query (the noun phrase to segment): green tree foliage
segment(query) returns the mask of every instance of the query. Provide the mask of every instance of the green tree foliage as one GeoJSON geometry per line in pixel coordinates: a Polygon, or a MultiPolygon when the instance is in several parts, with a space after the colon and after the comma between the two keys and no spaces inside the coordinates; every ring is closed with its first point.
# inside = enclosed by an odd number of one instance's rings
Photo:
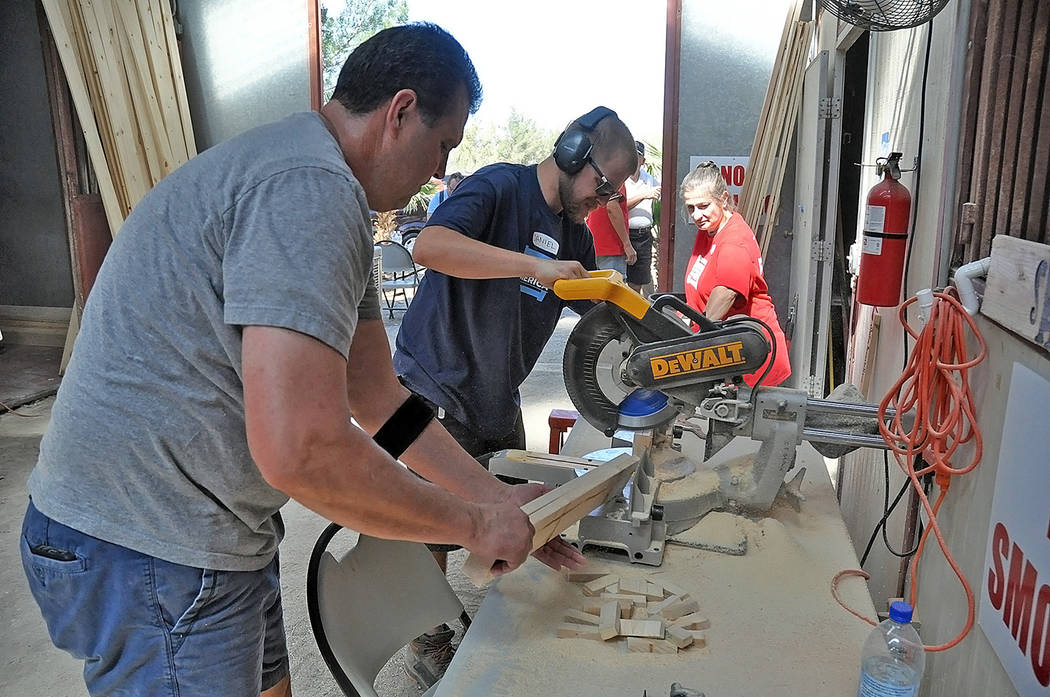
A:
{"type": "Polygon", "coordinates": [[[472,172],[488,164],[499,162],[522,164],[537,163],[550,155],[558,132],[540,127],[532,119],[513,108],[505,124],[484,124],[472,121],[468,123],[462,143],[451,153],[448,171],[472,172]]]}
{"type": "MultiPolygon", "coordinates": [[[[346,0],[345,7],[337,14],[332,11],[327,3],[322,2],[320,10],[321,26],[321,45],[324,93],[324,100],[329,99],[336,83],[340,69],[351,51],[358,45],[379,31],[408,21],[407,0],[346,0]]],[[[336,3],[330,3],[337,9],[336,3]]]]}

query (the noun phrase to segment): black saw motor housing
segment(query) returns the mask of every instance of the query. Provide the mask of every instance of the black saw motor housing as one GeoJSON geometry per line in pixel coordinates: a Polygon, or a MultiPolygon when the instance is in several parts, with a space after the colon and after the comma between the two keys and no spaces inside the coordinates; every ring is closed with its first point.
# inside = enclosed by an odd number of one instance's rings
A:
{"type": "Polygon", "coordinates": [[[563,359],[563,369],[567,393],[581,416],[601,431],[610,434],[619,427],[621,398],[615,401],[603,392],[598,375],[600,355],[612,341],[621,341],[629,347],[622,354],[622,370],[616,378],[628,392],[639,387],[661,391],[687,402],[695,402],[695,395],[704,394],[714,385],[756,371],[765,361],[772,348],[758,324],[745,318],[714,324],[674,296],[660,296],[640,319],[613,303],[602,302],[583,316],[569,335],[563,359]],[[662,313],[663,307],[670,307],[683,313],[700,326],[700,332],[693,333],[684,323],[662,313]]]}

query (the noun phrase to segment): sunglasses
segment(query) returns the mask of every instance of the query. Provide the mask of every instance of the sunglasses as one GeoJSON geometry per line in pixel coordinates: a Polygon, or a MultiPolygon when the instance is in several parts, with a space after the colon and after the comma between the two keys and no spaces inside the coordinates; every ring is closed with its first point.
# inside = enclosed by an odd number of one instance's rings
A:
{"type": "Polygon", "coordinates": [[[609,201],[614,201],[620,199],[621,195],[594,161],[589,156],[587,161],[597,174],[600,180],[598,185],[595,188],[595,195],[599,198],[606,199],[609,201]]]}

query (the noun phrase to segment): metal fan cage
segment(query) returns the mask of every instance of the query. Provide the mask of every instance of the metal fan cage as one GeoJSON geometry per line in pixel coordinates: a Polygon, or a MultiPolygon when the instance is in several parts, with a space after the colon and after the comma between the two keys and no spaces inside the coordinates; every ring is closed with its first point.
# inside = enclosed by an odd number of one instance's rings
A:
{"type": "Polygon", "coordinates": [[[847,23],[871,31],[890,31],[918,26],[924,24],[930,20],[948,4],[951,0],[820,0],[823,7],[847,23]]]}

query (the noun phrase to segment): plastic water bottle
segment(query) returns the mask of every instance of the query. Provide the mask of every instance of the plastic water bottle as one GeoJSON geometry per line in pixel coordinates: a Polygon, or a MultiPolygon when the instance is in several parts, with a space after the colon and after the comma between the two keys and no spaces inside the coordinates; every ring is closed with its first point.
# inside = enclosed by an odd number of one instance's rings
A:
{"type": "Polygon", "coordinates": [[[909,603],[895,602],[890,607],[889,618],[875,627],[869,635],[863,648],[857,697],[917,697],[925,662],[925,650],[917,633],[911,623],[913,611],[909,603]]]}

